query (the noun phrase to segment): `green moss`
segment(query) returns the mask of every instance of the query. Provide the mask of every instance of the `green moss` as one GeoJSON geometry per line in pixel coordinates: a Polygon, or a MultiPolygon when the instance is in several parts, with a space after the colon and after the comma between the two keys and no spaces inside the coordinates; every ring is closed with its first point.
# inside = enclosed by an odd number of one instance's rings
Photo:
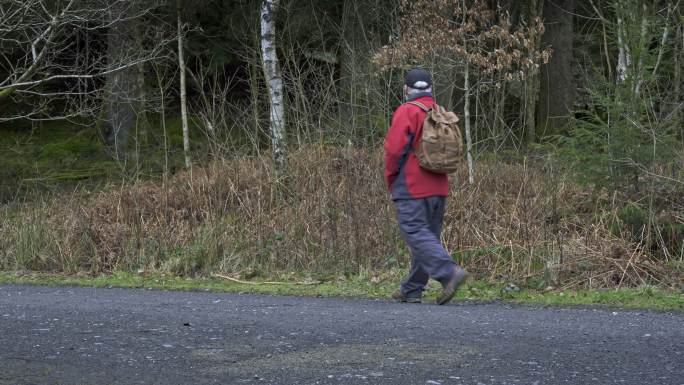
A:
{"type": "Polygon", "coordinates": [[[47,144],[42,147],[40,152],[39,159],[43,166],[59,164],[70,166],[77,165],[78,161],[88,158],[101,153],[104,151],[104,146],[93,138],[89,138],[84,135],[75,135],[65,140],[47,144]]]}
{"type": "MultiPolygon", "coordinates": [[[[0,272],[0,284],[35,284],[53,286],[78,286],[101,287],[145,288],[172,290],[203,290],[220,292],[283,295],[386,299],[397,287],[402,273],[399,269],[383,273],[382,279],[370,280],[368,273],[361,274],[347,278],[337,277],[333,280],[312,285],[297,284],[293,281],[305,282],[312,280],[310,276],[292,273],[273,278],[285,284],[271,284],[255,281],[245,284],[218,278],[185,278],[161,274],[137,274],[122,272],[94,277],[54,275],[42,273],[24,273],[0,272]]],[[[561,306],[596,306],[613,308],[644,309],[667,311],[684,311],[684,294],[678,291],[662,289],[649,286],[633,289],[561,291],[545,291],[524,289],[516,290],[507,290],[504,286],[491,284],[481,281],[469,281],[457,294],[455,301],[501,301],[525,304],[561,306]]],[[[440,291],[438,284],[432,282],[426,294],[425,302],[434,301],[440,291]]]]}
{"type": "MultiPolygon", "coordinates": [[[[94,187],[109,180],[121,181],[122,176],[136,175],[136,177],[160,175],[166,168],[166,152],[168,148],[169,170],[174,172],[183,168],[183,140],[180,119],[167,120],[169,140],[165,148],[163,130],[157,126],[150,126],[136,134],[132,132],[128,161],[120,162],[113,159],[101,137],[96,122],[88,121],[79,121],[73,122],[61,121],[34,123],[19,121],[0,125],[0,175],[0,202],[10,201],[19,196],[24,197],[30,192],[42,193],[48,191],[55,192],[65,188],[70,189],[77,183],[81,186],[85,183],[94,187]]],[[[191,148],[195,154],[206,154],[206,135],[202,134],[197,120],[191,119],[191,148]]]]}
{"type": "Polygon", "coordinates": [[[104,152],[104,147],[97,136],[82,126],[64,122],[51,122],[34,126],[16,125],[9,129],[0,130],[0,163],[12,166],[3,169],[0,173],[6,183],[4,185],[15,189],[23,187],[24,182],[49,177],[54,173],[67,173],[74,170],[92,169],[92,162],[108,161],[110,157],[104,152]]]}
{"type": "Polygon", "coordinates": [[[9,87],[11,88],[6,88],[2,90],[0,90],[0,100],[1,100],[9,96],[16,90],[14,87],[9,87]]]}

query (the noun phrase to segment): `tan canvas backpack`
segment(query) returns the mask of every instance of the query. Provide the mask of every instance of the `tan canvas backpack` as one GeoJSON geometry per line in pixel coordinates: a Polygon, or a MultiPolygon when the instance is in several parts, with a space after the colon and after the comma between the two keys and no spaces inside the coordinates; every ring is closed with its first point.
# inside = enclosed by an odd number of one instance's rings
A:
{"type": "Polygon", "coordinates": [[[463,144],[461,132],[458,123],[459,119],[455,113],[448,111],[436,104],[430,109],[421,103],[417,102],[409,102],[417,106],[427,113],[427,115],[424,121],[422,135],[416,151],[420,166],[428,170],[439,173],[451,173],[457,170],[463,158],[463,144]]]}

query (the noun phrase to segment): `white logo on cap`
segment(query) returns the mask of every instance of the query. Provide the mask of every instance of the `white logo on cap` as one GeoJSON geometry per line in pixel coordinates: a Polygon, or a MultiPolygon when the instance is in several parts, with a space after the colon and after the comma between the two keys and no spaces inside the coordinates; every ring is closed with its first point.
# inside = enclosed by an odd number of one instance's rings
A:
{"type": "Polygon", "coordinates": [[[426,88],[428,86],[427,82],[423,81],[418,81],[413,84],[413,88],[417,88],[419,89],[426,88]]]}

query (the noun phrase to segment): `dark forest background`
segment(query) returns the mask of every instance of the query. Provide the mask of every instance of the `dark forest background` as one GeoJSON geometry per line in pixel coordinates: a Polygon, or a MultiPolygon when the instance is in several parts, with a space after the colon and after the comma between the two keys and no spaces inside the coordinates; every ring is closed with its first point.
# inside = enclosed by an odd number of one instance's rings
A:
{"type": "Polygon", "coordinates": [[[63,272],[166,271],[182,275],[200,275],[218,271],[255,276],[290,270],[349,273],[405,266],[409,255],[395,228],[392,207],[382,179],[382,143],[394,109],[401,104],[403,71],[418,64],[434,72],[436,101],[454,110],[469,133],[471,163],[454,175],[443,239],[455,258],[485,279],[519,281],[537,287],[676,285],[684,280],[684,80],[684,15],[679,1],[593,0],[460,1],[314,0],[246,1],[0,0],[0,268],[63,272]],[[282,117],[272,115],[274,80],[282,80],[282,117]],[[271,41],[277,64],[270,72],[264,52],[271,41]],[[274,35],[262,31],[272,21],[274,35]]]}

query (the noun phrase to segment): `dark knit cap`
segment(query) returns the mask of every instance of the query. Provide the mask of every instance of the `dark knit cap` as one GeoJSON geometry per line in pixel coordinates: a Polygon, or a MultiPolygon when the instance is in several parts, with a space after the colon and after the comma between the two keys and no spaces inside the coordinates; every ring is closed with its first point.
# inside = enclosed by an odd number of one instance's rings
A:
{"type": "Polygon", "coordinates": [[[429,89],[432,85],[432,80],[431,76],[429,72],[421,68],[414,68],[405,73],[405,85],[411,88],[421,90],[429,89]]]}

